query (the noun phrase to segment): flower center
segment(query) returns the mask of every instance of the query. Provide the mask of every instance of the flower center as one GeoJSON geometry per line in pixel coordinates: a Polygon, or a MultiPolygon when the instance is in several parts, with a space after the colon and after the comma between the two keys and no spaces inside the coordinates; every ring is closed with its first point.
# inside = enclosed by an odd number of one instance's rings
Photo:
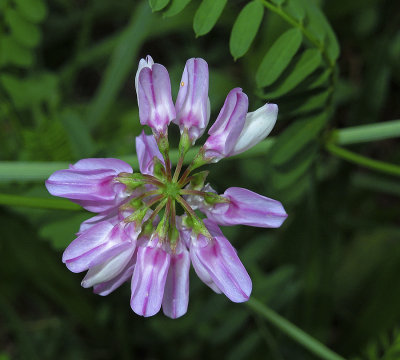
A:
{"type": "Polygon", "coordinates": [[[177,199],[175,198],[180,194],[181,188],[177,182],[166,182],[163,189],[161,190],[165,196],[165,197],[169,197],[173,199],[177,199]]]}
{"type": "Polygon", "coordinates": [[[187,131],[182,134],[179,146],[179,158],[176,168],[172,173],[169,155],[169,147],[167,133],[156,136],[157,145],[163,158],[163,162],[155,155],[151,161],[153,165],[153,175],[137,173],[120,173],[116,179],[116,181],[126,185],[127,189],[134,194],[128,203],[124,204],[121,208],[133,210],[133,214],[125,218],[125,222],[135,222],[137,229],[141,229],[142,234],[154,239],[158,237],[160,243],[168,243],[172,250],[176,249],[179,240],[179,236],[176,225],[176,207],[178,203],[185,213],[185,218],[191,225],[192,230],[197,234],[201,234],[210,239],[212,237],[201,219],[191,207],[191,196],[203,197],[205,203],[212,206],[217,203],[227,202],[226,198],[217,195],[203,190],[208,171],[201,171],[192,175],[192,171],[208,162],[203,159],[202,148],[186,169],[181,175],[184,158],[191,144],[187,131]],[[154,228],[156,216],[160,215],[158,225],[154,228]]]}

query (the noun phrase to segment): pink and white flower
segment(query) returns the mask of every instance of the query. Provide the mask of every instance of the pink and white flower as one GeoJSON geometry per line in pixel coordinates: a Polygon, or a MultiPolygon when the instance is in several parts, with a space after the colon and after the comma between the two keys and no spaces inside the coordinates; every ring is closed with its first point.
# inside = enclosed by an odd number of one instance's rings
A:
{"type": "Polygon", "coordinates": [[[178,318],[187,312],[189,300],[189,271],[191,262],[198,277],[216,293],[222,293],[233,302],[243,302],[249,299],[252,289],[252,282],[235,249],[223,234],[218,225],[244,225],[269,228],[276,228],[282,225],[287,215],[281,203],[243,188],[231,187],[219,196],[209,184],[204,184],[208,172],[192,173],[197,167],[243,152],[263,140],[270,132],[276,121],[278,110],[276,104],[267,104],[254,112],[248,114],[248,98],[239,87],[230,91],[216,120],[208,131],[208,138],[185,172],[180,173],[187,147],[194,143],[205,131],[210,117],[208,94],[208,64],[202,59],[188,59],[183,74],[175,106],[172,101],[170,80],[167,70],[149,56],[140,61],[135,80],[139,109],[140,122],[152,129],[153,135],[142,134],[135,139],[140,172],[135,174],[129,164],[117,159],[82,159],[67,169],[56,171],[46,182],[46,187],[52,195],[68,198],[96,214],[81,224],[77,237],[64,252],[63,261],[71,272],[87,272],[82,282],[83,287],[93,287],[94,292],[105,297],[126,282],[131,281],[131,307],[134,312],[145,317],[155,315],[162,308],[165,315],[171,318],[178,318]],[[173,175],[168,152],[168,126],[172,122],[179,126],[181,132],[180,159],[173,175]],[[185,215],[178,216],[175,211],[177,203],[185,210],[185,215]],[[199,218],[194,210],[201,210],[207,219],[199,218]]]}

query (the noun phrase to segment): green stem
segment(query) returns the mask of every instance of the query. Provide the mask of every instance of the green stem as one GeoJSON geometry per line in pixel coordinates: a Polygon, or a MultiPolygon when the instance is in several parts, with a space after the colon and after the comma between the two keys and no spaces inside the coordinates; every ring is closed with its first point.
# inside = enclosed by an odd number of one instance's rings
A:
{"type": "MultiPolygon", "coordinates": [[[[49,177],[54,171],[67,168],[71,162],[30,162],[8,161],[0,161],[0,182],[17,181],[42,181],[49,177]]],[[[359,126],[337,130],[333,130],[333,141],[340,145],[346,145],[377,140],[400,137],[400,120],[359,126]]],[[[271,137],[264,140],[252,148],[245,152],[228,159],[247,158],[255,156],[265,155],[274,144],[275,139],[271,137]]],[[[182,164],[188,164],[193,157],[198,153],[200,147],[193,147],[188,152],[182,164]]],[[[139,168],[136,156],[129,156],[120,158],[124,161],[129,162],[136,171],[139,168]]],[[[171,163],[176,164],[179,160],[179,154],[178,150],[170,150],[170,157],[171,163]]]]}
{"type": "Polygon", "coordinates": [[[287,22],[294,27],[298,28],[303,34],[321,53],[324,58],[331,68],[336,64],[331,62],[326,51],[326,49],[323,44],[322,44],[304,27],[302,23],[300,23],[294,18],[287,13],[283,11],[281,7],[273,4],[266,0],[262,0],[262,4],[273,12],[278,15],[287,22]]]}
{"type": "Polygon", "coordinates": [[[323,344],[293,324],[253,297],[252,296],[245,304],[264,318],[270,323],[286,334],[288,336],[308,350],[322,359],[327,360],[344,360],[344,358],[331,350],[323,344]]]}
{"type": "Polygon", "coordinates": [[[371,159],[367,157],[360,155],[329,142],[325,146],[327,151],[331,152],[330,153],[355,164],[369,168],[373,170],[392,175],[400,176],[400,166],[376,160],[371,159]]]}
{"type": "Polygon", "coordinates": [[[66,210],[72,210],[77,211],[82,210],[82,207],[79,205],[63,199],[50,198],[30,197],[16,195],[4,194],[0,194],[0,205],[17,206],[37,208],[45,209],[66,210]]]}
{"type": "Polygon", "coordinates": [[[394,121],[389,121],[378,123],[362,125],[333,131],[333,138],[334,142],[339,145],[344,145],[360,143],[381,140],[400,136],[400,120],[392,120],[394,121]]]}
{"type": "Polygon", "coordinates": [[[185,155],[182,153],[180,156],[175,170],[172,181],[175,182],[176,182],[178,178],[181,171],[185,155]]]}

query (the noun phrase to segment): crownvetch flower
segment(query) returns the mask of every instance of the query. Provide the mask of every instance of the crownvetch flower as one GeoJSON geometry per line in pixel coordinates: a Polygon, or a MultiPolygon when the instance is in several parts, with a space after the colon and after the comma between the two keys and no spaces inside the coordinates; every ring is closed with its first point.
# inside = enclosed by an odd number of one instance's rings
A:
{"type": "Polygon", "coordinates": [[[149,56],[140,60],[135,82],[141,124],[151,127],[152,135],[142,134],[135,139],[140,172],[134,173],[130,165],[118,159],[82,159],[67,169],[56,171],[46,182],[47,190],[53,195],[67,198],[96,214],[82,223],[76,238],[63,253],[63,261],[71,272],[87,272],[82,282],[83,287],[93,287],[94,292],[105,297],[127,281],[131,283],[131,307],[134,312],[145,317],[155,315],[161,308],[167,317],[176,318],[186,314],[189,301],[189,271],[191,263],[198,277],[216,293],[222,293],[233,302],[243,302],[249,299],[252,289],[251,279],[234,248],[218,226],[243,225],[274,228],[281,226],[287,215],[281,203],[246,189],[235,187],[229,188],[221,196],[205,181],[209,171],[193,172],[199,167],[242,152],[257,144],[268,135],[276,122],[278,107],[274,104],[268,104],[248,114],[248,98],[239,87],[230,91],[216,120],[208,131],[208,138],[186,170],[181,174],[183,162],[189,148],[206,130],[210,115],[208,93],[208,64],[202,59],[189,59],[186,64],[175,106],[172,101],[170,80],[167,70],[149,56]],[[169,156],[168,127],[172,121],[179,126],[181,133],[178,164],[173,172],[169,156]],[[178,204],[185,211],[181,215],[176,212],[178,204]],[[202,212],[206,218],[199,216],[195,210],[202,212]]]}

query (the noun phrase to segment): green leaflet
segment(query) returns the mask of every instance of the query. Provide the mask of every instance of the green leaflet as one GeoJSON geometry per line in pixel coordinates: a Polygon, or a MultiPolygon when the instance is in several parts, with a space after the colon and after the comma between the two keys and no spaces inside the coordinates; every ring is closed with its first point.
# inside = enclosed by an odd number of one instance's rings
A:
{"type": "Polygon", "coordinates": [[[287,93],[293,89],[318,68],[322,61],[321,53],[318,49],[312,48],[313,49],[308,49],[300,56],[289,75],[283,80],[276,90],[266,94],[266,97],[271,98],[276,98],[281,96],[287,93]]]}
{"type": "Polygon", "coordinates": [[[59,101],[59,91],[57,81],[57,77],[50,73],[37,74],[34,76],[21,79],[12,75],[6,73],[0,76],[0,83],[4,88],[10,97],[13,103],[17,109],[24,109],[30,106],[36,105],[42,102],[44,102],[50,106],[56,106],[59,101]]]}
{"type": "Polygon", "coordinates": [[[282,5],[285,1],[286,0],[271,0],[274,4],[278,6],[282,5]]]}
{"type": "Polygon", "coordinates": [[[67,107],[61,114],[60,118],[62,125],[63,125],[68,136],[73,154],[77,158],[85,158],[93,155],[96,150],[96,146],[92,139],[88,128],[86,123],[84,122],[79,114],[73,110],[67,107]]]}
{"type": "Polygon", "coordinates": [[[313,117],[299,120],[290,125],[279,137],[269,153],[271,163],[276,166],[284,163],[291,159],[291,158],[307,144],[318,135],[324,124],[326,119],[326,113],[322,113],[313,117]]]}
{"type": "Polygon", "coordinates": [[[168,8],[164,11],[163,16],[166,17],[170,17],[176,15],[182,11],[190,2],[192,0],[172,0],[168,8]]]}
{"type": "Polygon", "coordinates": [[[27,19],[35,23],[41,22],[45,17],[47,12],[45,4],[43,0],[14,0],[17,6],[17,10],[27,19]]]}
{"type": "Polygon", "coordinates": [[[300,22],[302,22],[306,16],[306,14],[304,6],[297,0],[290,0],[285,3],[283,9],[284,7],[284,11],[291,15],[293,18],[300,22]]]}
{"type": "Polygon", "coordinates": [[[288,169],[283,169],[275,168],[272,174],[272,183],[275,189],[280,190],[288,188],[298,181],[301,176],[307,171],[315,160],[316,153],[316,148],[315,143],[305,147],[305,149],[296,154],[296,155],[290,162],[290,166],[284,167],[288,169]]]}
{"type": "Polygon", "coordinates": [[[31,50],[21,45],[14,40],[10,35],[6,35],[0,37],[0,66],[9,65],[16,65],[23,68],[28,68],[33,64],[34,58],[31,50]]]}
{"type": "Polygon", "coordinates": [[[169,2],[169,0],[149,0],[149,4],[152,9],[152,11],[157,11],[161,10],[167,6],[169,2]]]}
{"type": "Polygon", "coordinates": [[[10,28],[12,36],[19,43],[24,46],[30,48],[36,47],[39,43],[41,39],[41,34],[39,28],[34,24],[30,22],[25,19],[14,9],[10,8],[5,13],[5,22],[10,28]]]}
{"type": "Polygon", "coordinates": [[[199,36],[207,34],[213,28],[221,14],[228,0],[203,0],[196,12],[194,18],[193,22],[193,26],[196,36],[199,36]]]}
{"type": "Polygon", "coordinates": [[[306,29],[324,46],[327,56],[332,64],[335,62],[339,55],[340,51],[339,45],[336,36],[333,31],[325,16],[322,12],[312,1],[304,0],[295,0],[305,9],[307,14],[307,18],[306,29]]]}
{"type": "Polygon", "coordinates": [[[263,17],[264,9],[263,5],[258,1],[252,1],[245,6],[241,11],[238,16],[233,26],[230,38],[230,51],[235,60],[240,57],[244,55],[248,50],[257,33],[263,17]]]}
{"type": "Polygon", "coordinates": [[[45,224],[41,227],[39,231],[39,235],[49,241],[53,248],[57,250],[62,250],[66,248],[71,242],[75,237],[74,235],[78,230],[81,223],[89,218],[90,216],[87,212],[74,213],[69,216],[65,216],[60,220],[52,221],[45,224]]]}
{"type": "Polygon", "coordinates": [[[326,90],[312,96],[308,96],[306,100],[298,107],[288,112],[292,115],[297,115],[302,114],[321,108],[325,106],[329,98],[330,98],[331,92],[330,90],[326,90]]]}
{"type": "Polygon", "coordinates": [[[289,205],[291,204],[293,205],[300,201],[309,189],[310,188],[311,180],[309,172],[307,172],[301,176],[300,176],[295,185],[284,189],[283,191],[279,192],[279,196],[284,200],[281,201],[283,201],[289,205]]]}
{"type": "Polygon", "coordinates": [[[288,30],[278,38],[267,52],[262,61],[256,73],[256,80],[258,87],[270,86],[281,74],[289,64],[301,45],[302,41],[302,34],[300,30],[296,28],[288,30]]]}

